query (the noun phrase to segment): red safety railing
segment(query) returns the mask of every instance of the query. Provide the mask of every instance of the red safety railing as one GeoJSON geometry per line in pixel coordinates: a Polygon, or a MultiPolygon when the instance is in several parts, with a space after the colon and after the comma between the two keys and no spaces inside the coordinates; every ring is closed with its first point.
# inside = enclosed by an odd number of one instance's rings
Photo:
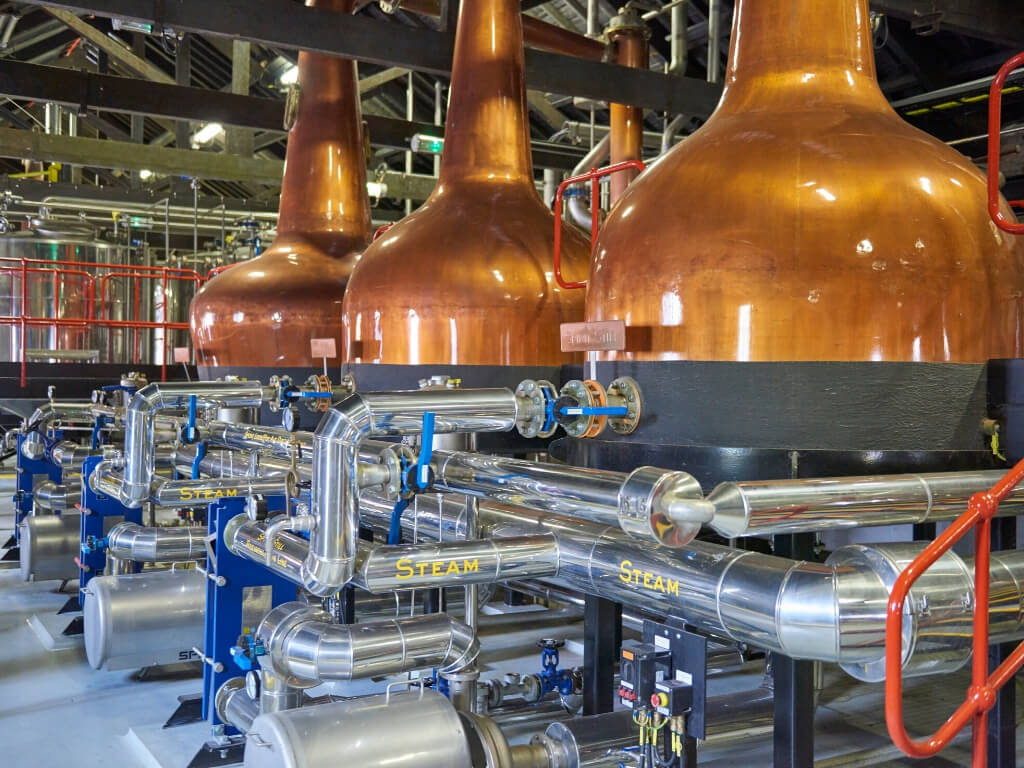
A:
{"type": "MultiPolygon", "coordinates": [[[[992,83],[989,96],[989,120],[987,174],[988,208],[991,218],[1000,229],[1013,234],[1024,234],[1024,225],[1008,219],[1001,210],[999,181],[1001,148],[1002,94],[1006,80],[1013,71],[1024,65],[1024,53],[1019,53],[1004,64],[997,73],[992,83]]],[[[1021,207],[1021,203],[1014,201],[1010,206],[1021,207]]]]}
{"type": "MultiPolygon", "coordinates": [[[[161,377],[165,381],[171,331],[189,329],[188,322],[172,322],[167,319],[166,299],[172,286],[191,283],[196,289],[205,281],[196,271],[182,268],[2,257],[0,261],[0,276],[6,275],[10,282],[9,306],[11,314],[0,315],[0,325],[20,327],[19,341],[20,379],[22,388],[27,385],[27,367],[28,329],[36,328],[62,329],[67,332],[63,348],[59,339],[54,346],[54,357],[60,357],[60,352],[83,348],[81,344],[95,328],[118,329],[132,332],[132,364],[139,364],[145,338],[139,331],[163,330],[164,353],[161,357],[161,377]],[[112,281],[131,281],[134,299],[126,318],[116,319],[109,313],[116,300],[111,294],[112,281]],[[52,281],[53,305],[48,316],[33,315],[29,303],[34,288],[40,281],[52,281]],[[143,291],[152,291],[158,283],[161,289],[161,301],[154,305],[154,317],[163,316],[162,320],[141,319],[143,291]]],[[[108,337],[108,354],[113,340],[108,337]]]]}
{"type": "Polygon", "coordinates": [[[909,756],[915,758],[932,757],[945,748],[967,724],[972,724],[972,768],[987,768],[987,713],[995,704],[997,691],[1010,680],[1024,664],[1024,642],[1019,646],[990,674],[989,669],[989,598],[991,535],[991,521],[998,511],[999,505],[1024,478],[1024,461],[1021,461],[989,491],[976,493],[969,500],[967,511],[923,551],[897,578],[888,603],[885,632],[885,706],[888,731],[895,745],[909,756]],[[975,584],[972,651],[972,681],[963,703],[933,735],[923,740],[914,740],[907,733],[903,717],[902,628],[905,602],[914,583],[944,554],[973,528],[975,532],[975,584]]]}
{"type": "Polygon", "coordinates": [[[564,180],[558,187],[554,202],[555,213],[553,254],[554,264],[554,276],[558,285],[565,290],[586,288],[587,282],[566,281],[562,276],[561,265],[561,253],[563,221],[563,199],[566,188],[574,184],[590,181],[592,185],[591,190],[591,252],[596,245],[600,224],[600,182],[601,178],[617,173],[629,170],[645,171],[647,165],[639,160],[628,160],[606,167],[592,170],[586,173],[564,180]]]}
{"type": "Polygon", "coordinates": [[[221,273],[237,265],[238,262],[219,266],[211,269],[208,273],[206,277],[207,281],[212,279],[221,273]]]}

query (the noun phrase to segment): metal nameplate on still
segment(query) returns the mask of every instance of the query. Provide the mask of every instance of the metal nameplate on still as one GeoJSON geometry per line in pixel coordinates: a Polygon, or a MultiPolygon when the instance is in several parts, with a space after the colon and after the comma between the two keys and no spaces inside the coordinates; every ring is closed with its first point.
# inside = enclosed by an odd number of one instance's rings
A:
{"type": "Polygon", "coordinates": [[[315,338],[310,340],[311,348],[311,357],[316,358],[334,358],[337,356],[336,347],[336,340],[333,338],[315,338]]]}
{"type": "Polygon", "coordinates": [[[560,328],[561,334],[561,352],[615,351],[626,349],[626,333],[624,321],[620,320],[593,322],[563,323],[560,328]]]}

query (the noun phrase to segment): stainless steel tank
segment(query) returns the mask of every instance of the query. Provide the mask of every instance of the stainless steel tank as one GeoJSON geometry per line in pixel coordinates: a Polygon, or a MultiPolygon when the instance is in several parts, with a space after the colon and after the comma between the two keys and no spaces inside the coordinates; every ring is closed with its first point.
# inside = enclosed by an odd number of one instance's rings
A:
{"type": "Polygon", "coordinates": [[[55,515],[35,515],[28,517],[20,523],[20,567],[22,578],[27,581],[64,580],[78,579],[79,570],[73,559],[78,555],[80,547],[80,525],[81,515],[77,513],[55,515]]]}
{"type": "Polygon", "coordinates": [[[198,571],[185,569],[114,576],[102,576],[90,580],[85,590],[84,615],[84,636],[87,659],[94,668],[123,669],[174,663],[198,659],[192,647],[203,647],[206,579],[198,571]]]}
{"type": "MultiPolygon", "coordinates": [[[[21,318],[78,320],[89,318],[153,320],[156,279],[137,279],[115,267],[131,263],[130,247],[102,239],[88,222],[42,216],[31,219],[27,230],[0,233],[0,318],[21,318]]],[[[37,325],[26,328],[26,359],[38,362],[60,362],[149,363],[153,330],[76,326],[37,325]]],[[[0,327],[0,362],[21,361],[22,328],[10,320],[0,327]]],[[[187,295],[170,297],[167,314],[181,321],[187,320],[187,310],[193,290],[186,283],[172,282],[175,294],[184,284],[187,295]]]]}
{"type": "Polygon", "coordinates": [[[473,764],[465,726],[449,700],[438,693],[416,691],[391,694],[390,701],[384,694],[261,715],[255,719],[247,735],[244,759],[244,768],[335,768],[342,765],[377,768],[471,768],[473,764]]]}

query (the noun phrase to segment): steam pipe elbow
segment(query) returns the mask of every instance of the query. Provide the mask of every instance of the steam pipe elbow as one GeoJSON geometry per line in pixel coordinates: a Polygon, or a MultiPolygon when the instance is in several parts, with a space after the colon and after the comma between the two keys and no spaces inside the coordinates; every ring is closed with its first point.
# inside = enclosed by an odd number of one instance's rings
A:
{"type": "Polygon", "coordinates": [[[450,630],[450,642],[444,665],[438,668],[439,673],[452,674],[459,673],[470,667],[475,663],[480,651],[479,639],[472,627],[448,615],[450,630]]]}

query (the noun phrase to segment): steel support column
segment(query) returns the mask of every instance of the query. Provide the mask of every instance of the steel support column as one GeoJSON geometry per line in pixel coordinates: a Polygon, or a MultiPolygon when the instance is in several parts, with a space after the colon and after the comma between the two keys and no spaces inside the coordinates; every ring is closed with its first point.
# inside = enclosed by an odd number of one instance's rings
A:
{"type": "Polygon", "coordinates": [[[583,709],[583,715],[594,715],[612,711],[614,704],[614,670],[622,645],[622,604],[588,595],[585,598],[584,621],[583,709]]]}
{"type": "MultiPolygon", "coordinates": [[[[774,688],[773,768],[813,768],[814,762],[815,672],[814,662],[796,660],[777,654],[771,654],[771,660],[774,688]]],[[[773,548],[776,555],[794,559],[813,559],[815,538],[813,534],[799,534],[790,536],[775,536],[773,548]]]]}

